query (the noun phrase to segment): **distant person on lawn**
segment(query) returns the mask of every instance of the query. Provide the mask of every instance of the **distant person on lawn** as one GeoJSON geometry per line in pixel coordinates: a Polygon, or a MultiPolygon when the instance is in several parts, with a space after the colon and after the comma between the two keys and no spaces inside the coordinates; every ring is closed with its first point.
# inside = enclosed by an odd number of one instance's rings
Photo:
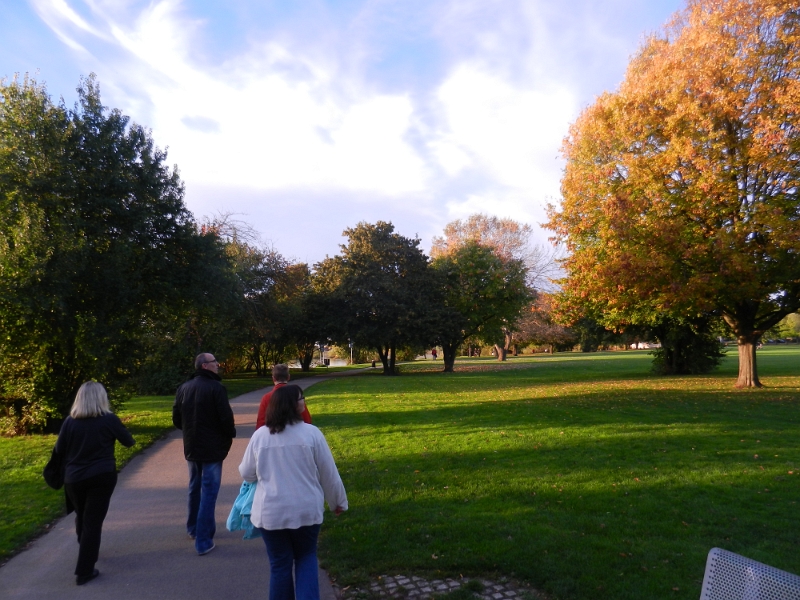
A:
{"type": "Polygon", "coordinates": [[[188,464],[189,474],[188,514],[186,526],[189,537],[195,540],[195,548],[199,556],[205,555],[215,548],[213,539],[216,531],[215,506],[221,482],[223,460],[227,457],[236,433],[233,413],[229,403],[226,388],[220,383],[221,379],[218,373],[219,363],[211,353],[200,353],[195,360],[195,372],[190,379],[178,388],[172,414],[173,424],[183,432],[184,454],[188,464]]]}
{"type": "Polygon", "coordinates": [[[69,414],[63,422],[55,447],[57,453],[63,456],[65,492],[76,513],[75,524],[79,547],[78,559],[75,571],[77,585],[83,585],[100,575],[95,566],[98,559],[103,524],[117,480],[115,456],[115,440],[129,448],[135,444],[134,439],[119,419],[111,410],[105,388],[99,382],[87,381],[79,389],[69,414]]]}
{"type": "Polygon", "coordinates": [[[250,518],[253,525],[259,529],[266,546],[270,564],[269,600],[319,600],[317,540],[323,517],[325,500],[336,516],[348,508],[346,493],[327,442],[318,428],[302,421],[305,400],[301,389],[295,385],[283,385],[275,390],[266,411],[266,426],[255,430],[238,469],[245,482],[257,482],[250,518]]]}
{"type": "MultiPolygon", "coordinates": [[[[274,385],[273,389],[265,394],[261,400],[257,414],[256,429],[264,426],[266,411],[273,393],[280,387],[286,385],[290,379],[290,373],[288,365],[284,364],[275,364],[272,369],[272,378],[274,385]]],[[[308,424],[312,424],[312,419],[307,407],[305,407],[301,416],[303,421],[308,424]]]]}

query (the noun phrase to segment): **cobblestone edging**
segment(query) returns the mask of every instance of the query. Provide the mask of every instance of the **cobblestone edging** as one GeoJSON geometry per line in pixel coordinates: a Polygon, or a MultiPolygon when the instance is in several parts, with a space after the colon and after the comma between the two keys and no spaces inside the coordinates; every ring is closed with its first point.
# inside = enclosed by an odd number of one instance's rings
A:
{"type": "Polygon", "coordinates": [[[472,591],[474,597],[483,600],[533,600],[545,597],[533,589],[504,579],[499,582],[482,579],[475,579],[480,585],[467,586],[470,578],[427,580],[421,577],[397,575],[398,576],[380,576],[366,585],[355,587],[335,588],[338,597],[342,600],[380,599],[378,598],[425,600],[454,592],[465,586],[472,591]]]}

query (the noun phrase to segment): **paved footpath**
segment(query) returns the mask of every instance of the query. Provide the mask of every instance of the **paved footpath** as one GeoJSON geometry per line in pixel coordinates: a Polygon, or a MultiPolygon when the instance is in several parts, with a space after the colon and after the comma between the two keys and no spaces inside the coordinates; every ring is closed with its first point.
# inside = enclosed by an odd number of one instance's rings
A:
{"type": "MultiPolygon", "coordinates": [[[[198,556],[185,530],[188,472],[183,454],[181,433],[176,430],[133,458],[120,473],[119,479],[104,526],[98,567],[101,576],[83,586],[76,586],[73,573],[78,551],[73,514],[59,520],[50,531],[0,568],[0,597],[4,600],[69,600],[73,598],[88,600],[113,598],[117,600],[248,599],[268,598],[269,566],[264,544],[260,539],[242,541],[242,532],[227,532],[225,521],[241,484],[238,466],[254,429],[259,399],[270,387],[231,399],[236,421],[237,435],[227,459],[223,462],[223,477],[216,510],[217,532],[215,538],[216,548],[208,555],[198,556]]],[[[336,596],[326,573],[320,569],[321,600],[335,600],[336,596]]],[[[305,388],[328,378],[313,377],[291,382],[305,388]]],[[[325,520],[334,518],[326,509],[325,520]]]]}

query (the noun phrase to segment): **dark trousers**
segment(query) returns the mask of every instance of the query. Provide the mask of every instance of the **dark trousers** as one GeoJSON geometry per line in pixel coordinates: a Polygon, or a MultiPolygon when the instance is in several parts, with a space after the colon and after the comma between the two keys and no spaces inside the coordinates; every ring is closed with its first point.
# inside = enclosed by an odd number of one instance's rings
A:
{"type": "Polygon", "coordinates": [[[100,474],[81,481],[65,484],[66,493],[74,506],[76,515],[75,524],[78,541],[80,545],[78,559],[75,571],[76,576],[86,576],[92,574],[99,555],[103,522],[106,516],[109,506],[111,497],[117,482],[117,472],[109,472],[100,474]]]}
{"type": "Polygon", "coordinates": [[[269,600],[320,600],[317,555],[317,540],[321,525],[317,524],[293,529],[271,530],[259,529],[265,543],[270,564],[269,600]]]}

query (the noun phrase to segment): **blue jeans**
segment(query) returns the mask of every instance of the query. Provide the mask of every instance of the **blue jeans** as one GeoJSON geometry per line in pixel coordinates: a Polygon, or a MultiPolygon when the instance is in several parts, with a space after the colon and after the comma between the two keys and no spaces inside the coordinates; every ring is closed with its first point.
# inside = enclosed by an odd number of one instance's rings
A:
{"type": "Polygon", "coordinates": [[[195,538],[195,547],[198,553],[206,552],[212,545],[216,529],[215,516],[215,506],[221,483],[222,467],[222,462],[203,462],[187,461],[190,479],[189,483],[187,533],[195,538]]]}
{"type": "Polygon", "coordinates": [[[318,564],[316,552],[320,524],[294,529],[270,530],[259,529],[265,543],[270,563],[270,577],[269,600],[319,600],[318,564]],[[294,565],[294,582],[291,574],[294,565]]]}

